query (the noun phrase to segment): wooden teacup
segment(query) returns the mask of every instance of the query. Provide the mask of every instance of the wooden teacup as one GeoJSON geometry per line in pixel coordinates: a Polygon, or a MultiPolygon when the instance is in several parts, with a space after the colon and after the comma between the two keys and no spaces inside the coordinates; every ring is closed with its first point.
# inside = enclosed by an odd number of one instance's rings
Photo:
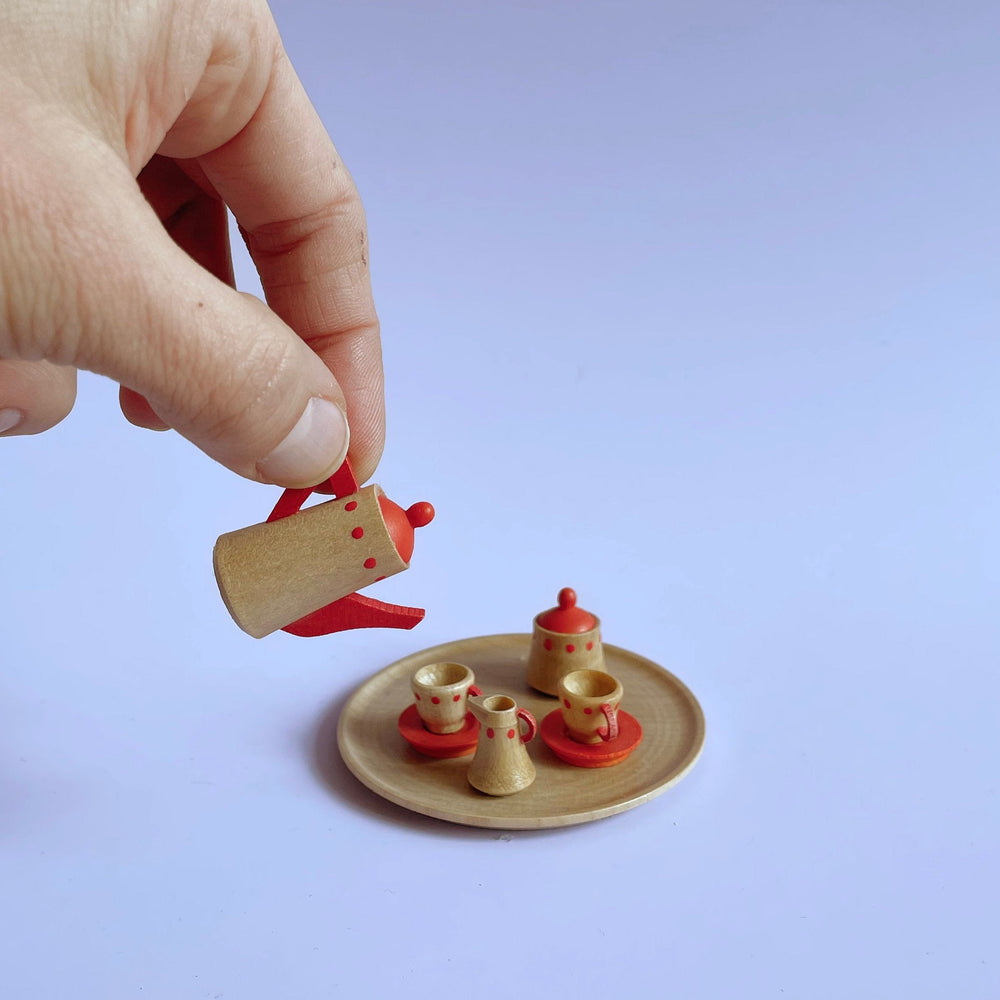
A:
{"type": "Polygon", "coordinates": [[[477,696],[482,693],[474,683],[474,672],[468,667],[460,663],[444,662],[421,667],[412,678],[411,685],[418,713],[426,729],[433,733],[442,734],[455,733],[463,728],[468,710],[468,694],[477,696]]]}
{"type": "Polygon", "coordinates": [[[606,672],[590,669],[571,671],[559,680],[559,696],[562,703],[562,714],[567,734],[578,743],[594,744],[615,739],[618,735],[618,709],[623,696],[622,684],[616,678],[606,672]]]}

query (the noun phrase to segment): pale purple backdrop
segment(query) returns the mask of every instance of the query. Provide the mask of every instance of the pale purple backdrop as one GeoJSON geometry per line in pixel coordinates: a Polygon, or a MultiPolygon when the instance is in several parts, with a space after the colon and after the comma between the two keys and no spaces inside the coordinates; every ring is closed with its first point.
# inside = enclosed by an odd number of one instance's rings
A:
{"type": "Polygon", "coordinates": [[[41,439],[3,441],[0,644],[0,992],[9,997],[194,998],[613,996],[991,999],[997,995],[999,478],[998,11],[994,4],[804,3],[282,3],[274,8],[291,56],[364,196],[370,225],[372,273],[384,331],[390,437],[378,479],[398,501],[433,500],[439,519],[421,532],[412,568],[372,595],[429,609],[418,630],[250,641],[232,625],[216,593],[209,556],[216,535],[262,518],[274,492],[236,479],[179,439],[140,432],[121,421],[110,383],[85,377],[74,416],[41,439]],[[606,637],[676,671],[701,699],[709,725],[705,756],[680,786],[642,808],[583,828],[510,836],[427,821],[375,799],[330,760],[314,760],[337,706],[366,676],[410,651],[466,635],[522,630],[569,583],[603,620],[606,637]]]}

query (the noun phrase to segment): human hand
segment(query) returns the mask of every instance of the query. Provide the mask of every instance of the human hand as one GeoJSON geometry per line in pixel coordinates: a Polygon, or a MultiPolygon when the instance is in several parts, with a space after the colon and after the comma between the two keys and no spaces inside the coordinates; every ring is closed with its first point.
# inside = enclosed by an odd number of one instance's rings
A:
{"type": "Polygon", "coordinates": [[[138,4],[100,0],[0,0],[0,434],[34,434],[57,424],[73,408],[77,368],[105,374],[121,384],[121,408],[130,422],[153,429],[174,428],[215,459],[244,476],[285,486],[314,486],[340,466],[347,451],[349,413],[351,459],[361,483],[374,472],[384,440],[381,353],[369,281],[366,223],[356,190],[288,60],[264,0],[154,0],[138,4]],[[233,289],[224,206],[228,205],[241,227],[271,308],[233,289]]]}

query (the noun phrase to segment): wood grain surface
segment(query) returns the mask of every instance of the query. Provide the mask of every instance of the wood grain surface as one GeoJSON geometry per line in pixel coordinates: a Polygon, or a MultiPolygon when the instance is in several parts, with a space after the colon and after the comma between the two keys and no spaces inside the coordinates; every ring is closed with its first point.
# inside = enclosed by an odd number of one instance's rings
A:
{"type": "Polygon", "coordinates": [[[556,699],[536,693],[526,684],[525,673],[531,635],[509,634],[457,640],[412,654],[381,670],[359,688],[344,707],[338,725],[338,745],[346,765],[363,784],[390,801],[421,814],[465,825],[502,829],[535,829],[584,823],[642,805],[680,780],[694,766],[704,744],[705,720],[696,698],[679,679],[648,659],[615,646],[605,645],[606,669],[620,679],[625,690],[622,707],[637,718],[643,727],[644,740],[629,758],[615,767],[581,769],[561,762],[537,736],[527,747],[538,776],[529,789],[498,799],[475,791],[466,780],[469,758],[436,760],[418,753],[405,742],[397,728],[398,715],[411,699],[410,678],[420,666],[446,660],[471,666],[485,695],[508,694],[540,720],[559,705],[556,699]]]}

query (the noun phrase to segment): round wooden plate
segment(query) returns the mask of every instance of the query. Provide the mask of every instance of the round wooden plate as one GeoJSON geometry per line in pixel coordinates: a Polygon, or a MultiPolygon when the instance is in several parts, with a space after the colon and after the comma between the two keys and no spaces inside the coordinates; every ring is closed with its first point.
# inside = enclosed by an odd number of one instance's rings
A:
{"type": "Polygon", "coordinates": [[[338,723],[338,747],[347,766],[362,783],[381,796],[414,812],[464,825],[511,830],[558,827],[591,821],[641,805],[679,781],[695,763],[704,744],[704,717],[696,698],[681,681],[653,662],[619,647],[605,645],[606,669],[621,680],[625,692],[622,705],[642,723],[643,742],[622,764],[605,768],[579,768],[562,763],[538,737],[527,746],[538,775],[532,786],[512,796],[490,797],[471,788],[465,779],[471,758],[435,759],[422,755],[408,745],[397,728],[398,715],[412,697],[409,680],[418,667],[437,662],[459,662],[471,667],[484,694],[507,694],[534,714],[538,721],[559,704],[557,700],[531,690],[524,681],[531,636],[527,634],[506,634],[453,641],[412,654],[381,670],[361,686],[345,705],[338,723]]]}

